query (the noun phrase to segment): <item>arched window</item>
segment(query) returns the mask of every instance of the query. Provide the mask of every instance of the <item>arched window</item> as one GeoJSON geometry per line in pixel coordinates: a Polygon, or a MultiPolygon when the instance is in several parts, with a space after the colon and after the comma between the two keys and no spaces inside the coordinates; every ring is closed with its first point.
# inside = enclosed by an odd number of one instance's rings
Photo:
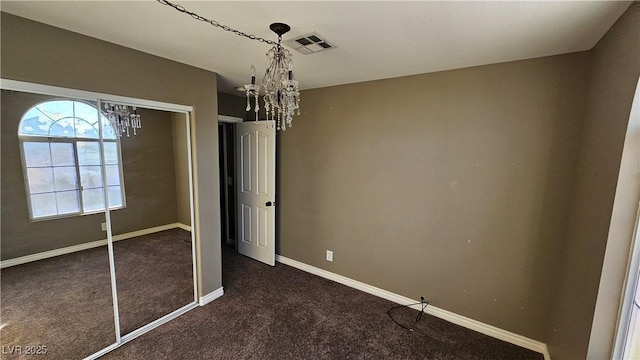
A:
{"type": "Polygon", "coordinates": [[[24,114],[20,122],[18,133],[22,155],[30,217],[32,221],[74,215],[81,215],[103,211],[105,207],[99,136],[99,125],[103,124],[103,137],[109,206],[113,209],[124,207],[124,193],[119,140],[107,118],[98,112],[95,106],[86,102],[65,99],[44,102],[32,107],[24,114]]]}

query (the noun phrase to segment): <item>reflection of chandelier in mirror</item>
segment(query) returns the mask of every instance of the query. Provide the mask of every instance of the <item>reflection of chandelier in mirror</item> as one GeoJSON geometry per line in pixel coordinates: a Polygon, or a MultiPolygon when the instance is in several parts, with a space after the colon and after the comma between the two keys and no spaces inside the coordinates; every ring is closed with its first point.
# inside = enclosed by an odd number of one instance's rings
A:
{"type": "Polygon", "coordinates": [[[141,129],[141,119],[139,114],[138,116],[136,107],[132,107],[132,112],[129,111],[129,107],[125,105],[114,104],[105,102],[104,105],[104,114],[106,115],[118,137],[122,137],[125,133],[128,138],[132,132],[134,136],[137,135],[137,129],[141,129]]]}
{"type": "Polygon", "coordinates": [[[258,121],[260,107],[258,102],[259,96],[263,95],[264,104],[267,120],[277,124],[275,129],[285,131],[287,126],[291,127],[294,113],[300,114],[299,107],[300,95],[298,83],[295,79],[293,69],[292,54],[282,46],[282,35],[291,30],[289,25],[281,23],[272,23],[269,28],[278,35],[278,42],[245,33],[204,17],[186,9],[180,5],[174,4],[166,0],[156,0],[162,4],[170,6],[176,10],[189,15],[196,20],[208,23],[213,26],[247,38],[269,44],[274,46],[267,53],[268,65],[261,85],[256,84],[256,76],[255,67],[251,66],[251,83],[244,86],[247,98],[247,111],[251,111],[250,98],[255,98],[254,112],[258,121]]]}

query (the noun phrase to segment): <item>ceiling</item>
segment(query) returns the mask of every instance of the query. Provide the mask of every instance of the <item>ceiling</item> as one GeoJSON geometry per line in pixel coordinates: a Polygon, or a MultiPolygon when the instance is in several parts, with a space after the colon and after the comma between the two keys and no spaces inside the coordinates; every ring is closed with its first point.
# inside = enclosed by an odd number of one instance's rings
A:
{"type": "MultiPolygon", "coordinates": [[[[420,1],[191,1],[173,0],[187,9],[246,33],[273,40],[278,37],[268,29],[271,22],[283,22],[291,25],[291,31],[283,36],[283,41],[315,31],[335,45],[335,49],[306,55],[293,51],[296,76],[302,89],[307,89],[540,57],[591,49],[631,3],[612,1],[518,1],[514,2],[420,1]]],[[[238,36],[194,19],[154,0],[136,1],[4,1],[0,1],[0,10],[17,15],[218,73],[219,91],[240,94],[233,89],[248,82],[251,64],[255,64],[259,74],[265,70],[269,45],[238,36]]]]}

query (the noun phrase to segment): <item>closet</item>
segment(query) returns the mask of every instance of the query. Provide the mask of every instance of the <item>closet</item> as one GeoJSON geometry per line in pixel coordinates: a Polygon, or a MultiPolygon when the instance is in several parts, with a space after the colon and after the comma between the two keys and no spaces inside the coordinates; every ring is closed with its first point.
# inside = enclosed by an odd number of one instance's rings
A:
{"type": "Polygon", "coordinates": [[[52,358],[80,359],[95,358],[197,306],[196,237],[192,229],[194,222],[190,119],[192,107],[8,80],[1,80],[1,199],[0,284],[1,318],[2,355],[46,355],[52,358]],[[113,109],[127,109],[130,115],[128,130],[120,133],[113,109]],[[131,126],[139,115],[141,127],[131,126]]]}

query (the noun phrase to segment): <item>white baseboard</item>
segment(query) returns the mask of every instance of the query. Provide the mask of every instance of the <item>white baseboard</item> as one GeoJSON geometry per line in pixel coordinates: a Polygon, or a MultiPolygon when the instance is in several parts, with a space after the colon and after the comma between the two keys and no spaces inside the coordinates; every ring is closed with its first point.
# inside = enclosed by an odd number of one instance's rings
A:
{"type": "Polygon", "coordinates": [[[203,306],[220,297],[224,294],[223,287],[221,287],[212,292],[199,298],[199,306],[203,306]]]}
{"type": "MultiPolygon", "coordinates": [[[[57,256],[107,245],[107,239],[85,243],[43,252],[6,260],[0,261],[0,268],[4,268],[44,259],[57,256]]],[[[135,231],[116,235],[113,236],[113,241],[118,241],[140,236],[146,235],[175,228],[179,228],[190,231],[190,227],[180,223],[173,223],[135,231]]]]}
{"type": "MultiPolygon", "coordinates": [[[[186,227],[186,225],[178,223],[173,223],[140,230],[135,231],[116,235],[113,236],[113,241],[117,241],[129,239],[135,237],[141,236],[172,229],[186,227]]],[[[105,241],[107,240],[102,240],[105,241]]]]}
{"type": "Polygon", "coordinates": [[[191,231],[191,226],[181,223],[175,223],[176,227],[180,228],[186,231],[191,231]]]}
{"type": "MultiPolygon", "coordinates": [[[[543,354],[545,360],[550,360],[550,355],[546,344],[496,327],[488,324],[483,323],[455,313],[430,305],[426,308],[425,312],[431,315],[461,326],[518,346],[543,354]]],[[[365,283],[312,266],[280,255],[276,255],[276,261],[296,268],[304,271],[345,285],[399,304],[406,304],[417,303],[419,301],[378,288],[365,283]]],[[[417,310],[421,310],[420,304],[412,307],[417,310]]]]}

